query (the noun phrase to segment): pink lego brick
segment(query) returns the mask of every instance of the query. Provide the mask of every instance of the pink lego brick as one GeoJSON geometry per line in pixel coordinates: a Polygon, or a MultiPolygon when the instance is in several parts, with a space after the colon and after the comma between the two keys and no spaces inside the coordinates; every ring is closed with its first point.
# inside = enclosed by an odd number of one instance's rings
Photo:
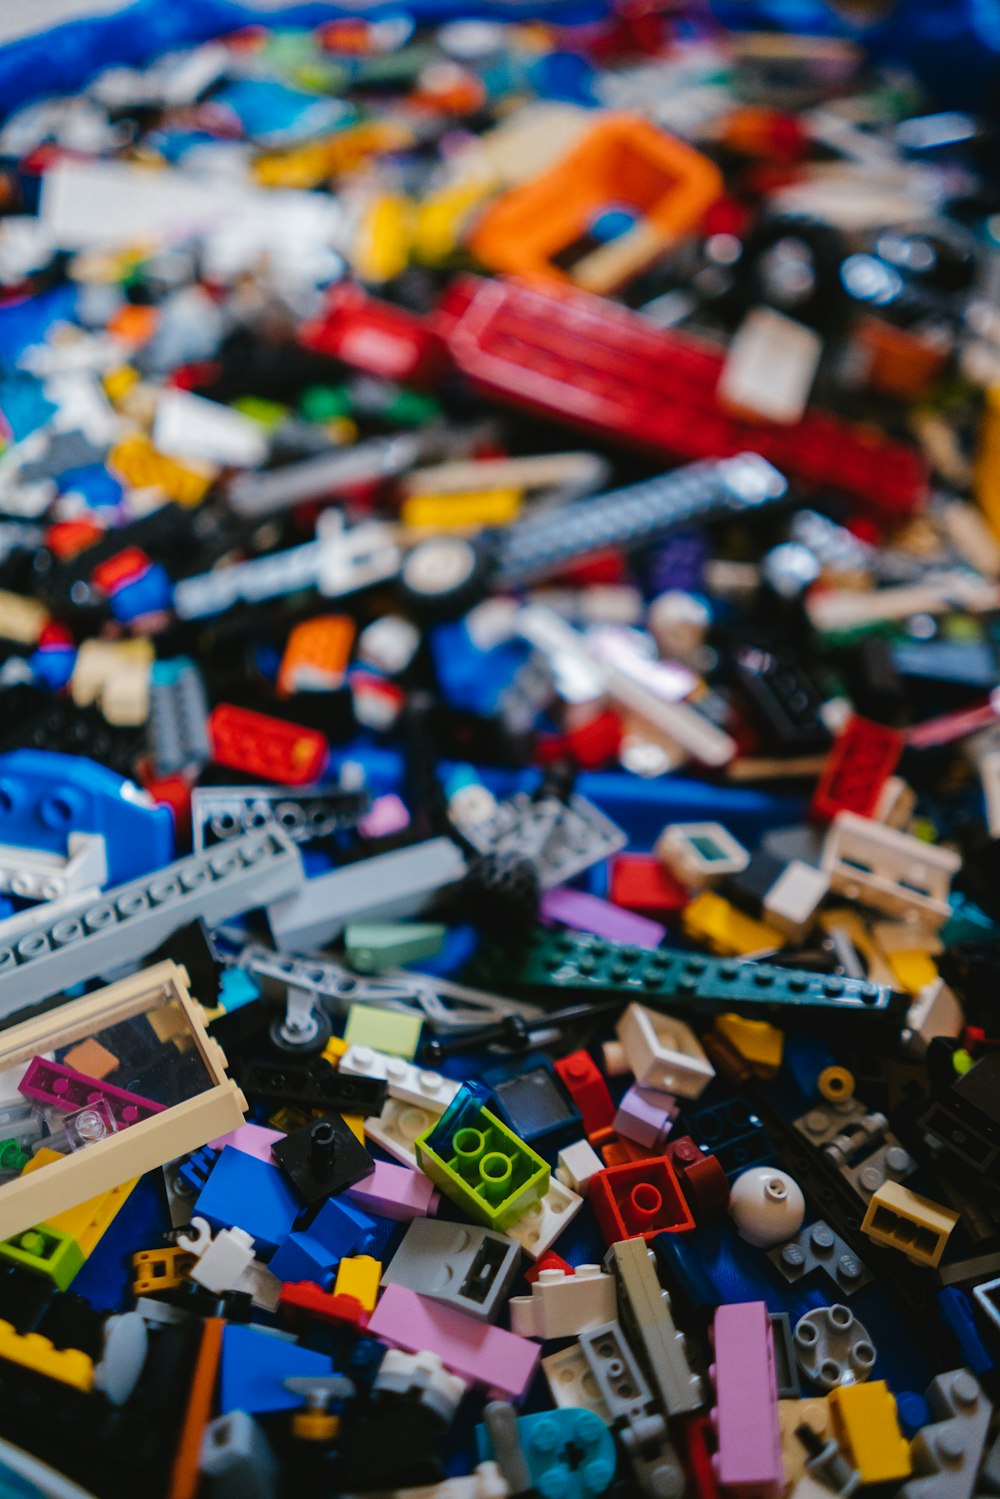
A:
{"type": "Polygon", "coordinates": [[[369,811],[358,823],[358,830],[364,838],[374,838],[386,836],[403,830],[409,825],[410,817],[404,803],[395,793],[389,793],[375,799],[369,811]]]}
{"type": "Polygon", "coordinates": [[[246,1123],[241,1126],[209,1142],[211,1148],[217,1150],[230,1146],[246,1154],[271,1164],[272,1160],[271,1146],[285,1137],[284,1132],[251,1123],[246,1123]]]}
{"type": "Polygon", "coordinates": [[[580,890],[563,887],[558,887],[545,893],[541,903],[542,920],[558,923],[618,943],[651,949],[660,946],[666,934],[666,929],[660,924],[580,890]]]}
{"type": "Polygon", "coordinates": [[[18,1086],[22,1095],[68,1113],[101,1102],[107,1105],[120,1130],[165,1110],[164,1105],[90,1077],[62,1064],[36,1055],[29,1064],[18,1086]]]}
{"type": "Polygon", "coordinates": [[[622,1098],[614,1118],[613,1127],[616,1132],[644,1147],[659,1152],[667,1139],[680,1108],[673,1097],[655,1089],[633,1085],[622,1098]]]}
{"type": "Polygon", "coordinates": [[[400,1285],[389,1284],[383,1292],[368,1325],[368,1331],[392,1346],[413,1353],[425,1350],[436,1353],[447,1369],[469,1382],[484,1386],[496,1398],[518,1401],[528,1392],[542,1350],[539,1345],[505,1330],[477,1320],[465,1312],[437,1303],[400,1285]]]}
{"type": "Polygon", "coordinates": [[[718,1449],[713,1462],[719,1486],[742,1499],[769,1499],[784,1493],[784,1476],[771,1325],[764,1302],[726,1304],[716,1309],[713,1328],[714,1360],[710,1373],[715,1387],[715,1407],[712,1413],[718,1449]]]}
{"type": "Polygon", "coordinates": [[[417,1217],[434,1215],[440,1202],[440,1194],[426,1175],[422,1172],[386,1162],[376,1161],[373,1172],[348,1190],[347,1196],[375,1215],[401,1221],[409,1221],[417,1217]]]}

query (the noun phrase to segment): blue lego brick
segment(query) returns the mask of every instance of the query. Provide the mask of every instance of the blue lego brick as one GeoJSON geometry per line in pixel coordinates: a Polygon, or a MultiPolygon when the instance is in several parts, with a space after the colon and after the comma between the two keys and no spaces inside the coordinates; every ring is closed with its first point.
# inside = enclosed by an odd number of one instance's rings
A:
{"type": "Polygon", "coordinates": [[[221,973],[219,983],[219,1002],[228,1013],[260,998],[260,989],[250,974],[243,970],[234,967],[225,970],[221,973]]]}
{"type": "Polygon", "coordinates": [[[304,1206],[277,1167],[229,1146],[225,1146],[194,1206],[193,1213],[204,1218],[215,1228],[239,1226],[254,1237],[257,1256],[268,1258],[288,1236],[304,1206]]]}
{"type": "Polygon", "coordinates": [[[72,1282],[72,1294],[81,1296],[97,1310],[118,1312],[133,1306],[132,1286],[133,1272],[131,1257],[138,1249],[159,1246],[171,1226],[161,1171],[146,1174],[140,1179],[72,1282]]]}
{"type": "Polygon", "coordinates": [[[265,1414],[302,1407],[304,1397],[287,1390],[284,1381],[291,1378],[327,1376],[333,1372],[333,1362],[330,1357],[249,1325],[227,1324],[224,1333],[220,1368],[219,1407],[221,1415],[239,1409],[254,1414],[265,1414]]]}
{"type": "Polygon", "coordinates": [[[486,716],[497,711],[502,695],[529,654],[528,646],[520,641],[505,643],[485,651],[473,643],[465,620],[458,620],[434,626],[429,637],[436,674],[444,697],[454,707],[486,716]]]}
{"type": "Polygon", "coordinates": [[[924,1395],[912,1390],[896,1392],[897,1414],[902,1432],[908,1439],[912,1439],[918,1431],[931,1422],[932,1418],[929,1404],[924,1395]]]}
{"type": "Polygon", "coordinates": [[[540,1152],[549,1153],[580,1138],[584,1132],[581,1117],[557,1079],[553,1065],[547,1057],[538,1055],[527,1061],[522,1057],[492,1068],[482,1074],[482,1082],[492,1090],[496,1114],[522,1140],[540,1152]]]}
{"type": "Polygon", "coordinates": [[[172,814],[167,807],[149,807],[138,800],[134,784],[87,758],[43,750],[18,750],[0,756],[0,842],[24,845],[65,855],[69,832],[101,833],[106,840],[109,884],[123,883],[159,869],[174,859],[174,827],[172,814]]]}
{"type": "Polygon", "coordinates": [[[194,1194],[200,1192],[204,1187],[218,1159],[219,1152],[207,1146],[191,1153],[178,1169],[178,1174],[194,1194]]]}
{"type": "Polygon", "coordinates": [[[363,1210],[340,1198],[329,1198],[307,1228],[287,1235],[269,1265],[271,1272],[281,1280],[292,1283],[303,1280],[313,1281],[326,1289],[341,1258],[359,1254],[376,1254],[380,1238],[379,1229],[375,1219],[363,1210]]]}
{"type": "Polygon", "coordinates": [[[172,596],[172,583],[166,571],[157,563],[146,569],[140,576],[115,591],[111,599],[111,608],[115,618],[124,623],[169,608],[172,596]]]}
{"type": "Polygon", "coordinates": [[[960,1362],[981,1377],[991,1372],[995,1366],[995,1359],[981,1336],[976,1324],[971,1299],[959,1287],[947,1287],[938,1292],[937,1298],[939,1313],[943,1321],[953,1334],[960,1350],[960,1362]]]}

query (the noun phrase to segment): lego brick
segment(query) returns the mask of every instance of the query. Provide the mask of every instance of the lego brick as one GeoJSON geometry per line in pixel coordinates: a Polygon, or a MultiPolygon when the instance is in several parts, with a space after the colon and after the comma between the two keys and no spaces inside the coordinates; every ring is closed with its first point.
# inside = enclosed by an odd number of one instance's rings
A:
{"type": "Polygon", "coordinates": [[[634,1085],[626,1091],[621,1100],[613,1122],[613,1127],[618,1134],[644,1147],[654,1154],[662,1150],[679,1111],[677,1101],[670,1096],[657,1090],[634,1085]]]}
{"type": "Polygon", "coordinates": [[[347,1075],[366,1076],[385,1080],[391,1097],[438,1114],[442,1113],[452,1101],[459,1089],[460,1084],[432,1070],[421,1068],[403,1057],[390,1055],[373,1047],[351,1044],[339,1059],[338,1071],[347,1075]]]}
{"type": "Polygon", "coordinates": [[[686,935],[706,944],[714,951],[723,955],[743,956],[770,952],[784,945],[784,933],[766,923],[747,916],[731,903],[711,890],[700,892],[685,908],[681,919],[686,935]]]}
{"type": "Polygon", "coordinates": [[[213,1237],[206,1219],[195,1216],[186,1232],[178,1236],[178,1246],[196,1257],[189,1278],[215,1294],[236,1289],[254,1258],[254,1242],[252,1236],[241,1228],[222,1229],[213,1237]]]}
{"type": "Polygon", "coordinates": [[[614,1107],[603,1076],[587,1052],[580,1049],[554,1062],[554,1070],[579,1111],[585,1132],[589,1134],[611,1126],[614,1115],[614,1107]]]}
{"type": "Polygon", "coordinates": [[[258,1253],[272,1254],[291,1231],[303,1204],[275,1166],[227,1146],[221,1153],[212,1172],[194,1204],[194,1211],[216,1228],[241,1227],[253,1238],[258,1253]]]}
{"type": "Polygon", "coordinates": [[[717,1008],[762,1015],[784,1026],[821,1021],[837,1015],[839,1025],[896,1026],[906,1002],[886,987],[866,980],[827,976],[806,970],[786,969],[764,963],[748,964],[660,947],[653,952],[618,945],[576,933],[536,931],[521,947],[489,948],[473,966],[475,981],[486,985],[581,995],[620,994],[648,1006],[661,1003],[672,1012],[690,1010],[696,1013],[717,1008]]]}
{"type": "Polygon", "coordinates": [[[892,915],[912,919],[935,929],[950,917],[948,898],[951,879],[962,863],[958,855],[849,812],[837,812],[824,844],[822,866],[829,874],[832,890],[892,915]]]}
{"type": "Polygon", "coordinates": [[[379,1216],[398,1221],[412,1221],[435,1213],[440,1201],[440,1195],[429,1179],[421,1172],[382,1161],[374,1161],[374,1171],[348,1189],[347,1196],[367,1211],[379,1216]]]}
{"type": "Polygon", "coordinates": [[[626,1330],[638,1346],[666,1412],[672,1417],[699,1409],[704,1397],[702,1380],[693,1371],[688,1360],[686,1339],[674,1323],[670,1295],[660,1287],[653,1254],[642,1240],[632,1239],[614,1243],[605,1261],[617,1277],[622,1322],[626,1330]]]}
{"type": "Polygon", "coordinates": [[[862,1382],[868,1378],[875,1363],[876,1354],[874,1346],[866,1330],[845,1305],[837,1303],[808,1312],[796,1323],[793,1333],[796,1360],[805,1375],[822,1389],[828,1391],[862,1382]]]}
{"type": "Polygon", "coordinates": [[[580,1140],[562,1149],[558,1153],[555,1176],[561,1183],[574,1191],[585,1195],[592,1180],[602,1169],[602,1162],[588,1141],[580,1140]]]}
{"type": "Polygon", "coordinates": [[[612,862],[610,896],[614,903],[652,919],[661,920],[683,909],[689,898],[688,891],[663,866],[653,855],[621,854],[612,862]]]}
{"type": "Polygon", "coordinates": [[[487,1321],[496,1321],[502,1312],[519,1269],[520,1249],[511,1239],[477,1227],[418,1218],[412,1222],[382,1276],[382,1285],[397,1284],[487,1321]]]}
{"type": "Polygon", "coordinates": [[[466,861],[456,845],[446,838],[438,838],[364,860],[363,865],[350,865],[310,879],[295,895],[269,904],[268,914],[275,940],[281,949],[306,949],[327,944],[353,921],[400,919],[421,914],[442,889],[460,880],[466,871],[466,861]]]}
{"type": "Polygon", "coordinates": [[[720,823],[702,823],[698,824],[670,824],[662,833],[655,846],[656,856],[683,884],[694,890],[703,890],[732,875],[738,875],[746,868],[750,857],[747,851],[720,823]]]}
{"type": "Polygon", "coordinates": [[[583,1198],[563,1184],[552,1178],[545,1195],[506,1229],[507,1236],[515,1240],[530,1259],[536,1260],[547,1252],[583,1207],[583,1198]]]}
{"type": "Polygon", "coordinates": [[[861,1229],[874,1243],[901,1250],[914,1264],[938,1266],[949,1237],[959,1220],[959,1215],[914,1192],[897,1182],[887,1180],[872,1196],[861,1229]]]}
{"type": "Polygon", "coordinates": [[[189,998],[184,970],[167,961],[5,1031],[0,1068],[26,1063],[32,1056],[45,1054],[57,1043],[63,1046],[101,1032],[112,1020],[118,1025],[161,1004],[177,1009],[183,1014],[202,1090],[130,1127],[89,1144],[85,1150],[50,1162],[43,1168],[6,1182],[0,1189],[0,1236],[9,1237],[111,1190],[242,1122],[246,1102],[236,1085],[226,1077],[222,1052],[206,1033],[199,1006],[189,998]]]}
{"type": "Polygon", "coordinates": [[[484,1090],[475,1085],[465,1084],[448,1109],[415,1143],[418,1164],[432,1180],[473,1219],[495,1230],[506,1230],[545,1195],[550,1179],[550,1170],[542,1158],[502,1124],[483,1104],[484,1090]]]}
{"type": "Polygon", "coordinates": [[[209,1479],[219,1499],[272,1499],[278,1478],[278,1462],[260,1426],[248,1413],[236,1410],[208,1422],[204,1429],[200,1461],[201,1470],[209,1479]]]}
{"type": "Polygon", "coordinates": [[[900,1433],[895,1399],[884,1381],[872,1381],[863,1384],[837,1388],[828,1397],[836,1437],[864,1484],[901,1481],[909,1476],[911,1469],[909,1445],[900,1433]]]}
{"type": "Polygon", "coordinates": [[[615,1026],[629,1065],[639,1085],[686,1098],[697,1098],[716,1074],[691,1028],[682,1021],[670,1016],[660,1015],[636,1003],[630,1003],[615,1026]]]}
{"type": "Polygon", "coordinates": [[[191,794],[191,814],[193,843],[196,851],[262,828],[278,828],[290,842],[297,844],[328,838],[340,830],[355,827],[370,809],[371,797],[366,788],[332,784],[318,789],[307,787],[292,789],[267,786],[195,787],[191,794]]]}
{"type": "Polygon", "coordinates": [[[851,718],[833,745],[823,772],[814,791],[810,806],[811,816],[824,823],[830,823],[839,811],[849,811],[863,817],[874,817],[882,789],[898,764],[904,745],[903,736],[898,732],[867,719],[856,716],[851,718]]]}
{"type": "Polygon", "coordinates": [[[872,1282],[873,1276],[828,1224],[819,1221],[800,1230],[796,1236],[768,1251],[768,1257],[786,1283],[792,1284],[820,1271],[830,1280],[839,1295],[848,1296],[872,1282]]]}
{"type": "Polygon", "coordinates": [[[243,1152],[265,1162],[270,1162],[272,1158],[272,1146],[284,1137],[283,1131],[246,1122],[238,1128],[207,1143],[212,1150],[220,1152],[228,1146],[243,1152]]]}
{"type": "Polygon", "coordinates": [[[992,1407],[979,1383],[968,1370],[958,1369],[937,1376],[926,1391],[934,1421],[919,1431],[910,1446],[913,1475],[899,1490],[900,1499],[971,1499],[992,1413],[992,1407]]]}
{"type": "Polygon", "coordinates": [[[208,718],[208,733],[213,763],[270,781],[291,785],[305,785],[320,779],[330,752],[326,737],[315,730],[280,719],[225,703],[218,703],[208,718]]]}
{"type": "MultiPolygon", "coordinates": [[[[210,759],[208,724],[209,707],[204,682],[196,665],[191,660],[169,663],[169,670],[164,670],[166,663],[154,664],[151,678],[149,731],[151,753],[157,774],[164,776],[187,770],[200,770],[210,759]]],[[[200,842],[195,845],[196,850],[203,846],[200,842]]]]}
{"type": "Polygon", "coordinates": [[[520,1138],[537,1150],[549,1152],[564,1141],[578,1135],[582,1118],[563,1091],[554,1068],[547,1058],[540,1058],[528,1065],[522,1060],[489,1070],[482,1075],[481,1082],[492,1090],[497,1116],[520,1138]]]}
{"type": "Polygon", "coordinates": [[[180,860],[151,875],[108,890],[105,895],[54,921],[41,908],[31,925],[0,950],[0,1012],[5,1018],[36,1001],[150,952],[174,931],[197,915],[213,926],[254,905],[265,903],[296,888],[302,877],[298,853],[279,834],[251,834],[217,851],[180,860]]]}
{"type": "Polygon", "coordinates": [[[690,1136],[682,1136],[668,1141],[664,1152],[676,1172],[681,1188],[699,1227],[723,1222],[728,1214],[730,1198],[730,1186],[721,1162],[710,1152],[698,1146],[690,1136]]]}
{"type": "Polygon", "coordinates": [[[590,1199],[600,1229],[608,1246],[631,1237],[648,1239],[661,1232],[684,1233],[694,1228],[695,1223],[672,1166],[664,1156],[605,1169],[590,1184],[590,1199]]]}
{"type": "Polygon", "coordinates": [[[812,927],[818,910],[828,893],[829,881],[826,873],[800,860],[791,860],[763,897],[763,913],[766,923],[776,928],[792,941],[804,941],[812,927]]]}
{"type": "Polygon", "coordinates": [[[784,1478],[770,1322],[763,1302],[722,1305],[716,1310],[713,1327],[714,1361],[712,1369],[715,1403],[713,1414],[717,1442],[716,1475],[721,1488],[732,1493],[762,1499],[783,1493],[784,1478]]]}
{"type": "Polygon", "coordinates": [[[385,1097],[385,1086],[379,1080],[341,1073],[321,1057],[314,1057],[304,1064],[291,1061],[286,1063],[250,1062],[241,1068],[241,1080],[248,1091],[258,1100],[278,1102],[297,1109],[319,1109],[338,1112],[368,1112],[380,1107],[385,1097]]]}
{"type": "Polygon", "coordinates": [[[93,1360],[86,1354],[74,1348],[56,1349],[50,1340],[36,1333],[18,1334],[8,1322],[0,1322],[0,1360],[43,1375],[47,1378],[87,1393],[93,1387],[94,1369],[93,1360]]]}
{"type": "Polygon", "coordinates": [[[470,1383],[482,1386],[502,1399],[519,1400],[525,1395],[536,1370],[540,1349],[530,1341],[472,1318],[465,1313],[440,1304],[398,1285],[386,1287],[369,1323],[369,1331],[395,1347],[411,1352],[427,1350],[438,1355],[445,1367],[470,1383]]]}
{"type": "MultiPolygon", "coordinates": [[[[561,1408],[587,1409],[610,1425],[611,1413],[602,1395],[590,1361],[584,1353],[582,1343],[577,1342],[543,1358],[541,1364],[555,1406],[561,1408]]],[[[649,1390],[641,1373],[636,1367],[637,1377],[635,1387],[638,1395],[649,1390]]],[[[627,1372],[631,1373],[634,1364],[628,1344],[623,1344],[628,1356],[627,1372]]],[[[597,1329],[591,1336],[599,1336],[604,1329],[597,1329]]]]}
{"type": "Polygon", "coordinates": [[[64,1112],[76,1110],[99,1103],[104,1104],[110,1112],[118,1129],[123,1129],[163,1111],[164,1105],[85,1075],[70,1067],[37,1056],[32,1059],[18,1085],[19,1091],[27,1097],[64,1112]]]}
{"type": "Polygon", "coordinates": [[[926,490],[926,476],[915,450],[811,408],[791,429],[726,414],[714,395],[724,357],[686,334],[661,329],[621,307],[577,292],[555,296],[540,288],[465,278],[452,284],[440,310],[451,355],[464,374],[492,395],[585,425],[608,436],[683,459],[733,454],[744,448],[761,451],[799,483],[846,492],[892,514],[906,514],[918,506],[926,490]],[[891,467],[893,480],[887,486],[884,475],[891,467]]]}
{"type": "Polygon", "coordinates": [[[376,1051],[411,1062],[416,1052],[422,1028],[422,1018],[418,1015],[395,1012],[360,1003],[353,1003],[349,1010],[344,1036],[349,1048],[353,1047],[376,1051]]]}
{"type": "Polygon", "coordinates": [[[532,1283],[530,1297],[511,1297],[509,1304],[512,1331],[521,1336],[545,1340],[577,1335],[613,1319],[616,1311],[615,1282],[596,1265],[578,1265],[570,1276],[559,1270],[542,1270],[532,1283]]]}
{"type": "Polygon", "coordinates": [[[329,1113],[320,1118],[312,1120],[274,1144],[272,1154],[302,1200],[312,1204],[353,1185],[370,1175],[374,1162],[340,1115],[329,1113]]]}
{"type": "Polygon", "coordinates": [[[303,1397],[286,1388],[287,1379],[330,1375],[333,1369],[332,1360],[327,1356],[254,1327],[227,1323],[223,1335],[219,1387],[219,1407],[222,1415],[239,1409],[255,1415],[295,1409],[303,1404],[303,1397]]]}
{"type": "Polygon", "coordinates": [[[84,1256],[77,1242],[62,1231],[39,1224],[0,1242],[0,1261],[19,1266],[49,1280],[60,1290],[66,1290],[84,1265],[84,1256]]]}
{"type": "Polygon", "coordinates": [[[354,1297],[366,1311],[371,1312],[375,1308],[382,1269],[381,1263],[370,1256],[346,1256],[339,1262],[333,1295],[354,1297]]]}

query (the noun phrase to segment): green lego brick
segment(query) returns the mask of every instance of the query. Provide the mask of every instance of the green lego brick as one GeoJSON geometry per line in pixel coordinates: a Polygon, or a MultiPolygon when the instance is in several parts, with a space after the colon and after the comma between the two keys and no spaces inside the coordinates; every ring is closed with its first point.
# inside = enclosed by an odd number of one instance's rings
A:
{"type": "Polygon", "coordinates": [[[407,1060],[413,1060],[419,1043],[423,1020],[420,1015],[381,1009],[355,1001],[350,1007],[344,1037],[346,1044],[366,1047],[407,1060]]]}
{"type": "Polygon", "coordinates": [[[543,1198],[550,1185],[550,1169],[548,1164],[482,1104],[488,1091],[476,1084],[465,1084],[444,1114],[414,1142],[418,1164],[443,1192],[473,1220],[499,1232],[513,1224],[543,1198]]]}
{"type": "Polygon", "coordinates": [[[359,972],[370,973],[382,972],[404,964],[435,956],[439,953],[446,934],[446,927],[438,923],[398,922],[360,922],[349,924],[345,930],[345,952],[349,964],[359,972]]]}
{"type": "Polygon", "coordinates": [[[897,1030],[904,1022],[908,999],[874,982],[728,958],[722,959],[667,948],[647,949],[617,944],[587,934],[538,928],[522,946],[497,944],[483,950],[468,971],[470,981],[501,992],[508,988],[553,992],[558,998],[568,994],[616,996],[678,1011],[746,1010],[755,1017],[772,1018],[780,1024],[828,1021],[835,1016],[840,1024],[855,1020],[866,1025],[881,1023],[897,1030]]]}
{"type": "Polygon", "coordinates": [[[45,1223],[24,1231],[10,1239],[0,1241],[0,1261],[14,1264],[51,1280],[59,1290],[66,1290],[84,1264],[83,1252],[75,1239],[45,1223]]]}

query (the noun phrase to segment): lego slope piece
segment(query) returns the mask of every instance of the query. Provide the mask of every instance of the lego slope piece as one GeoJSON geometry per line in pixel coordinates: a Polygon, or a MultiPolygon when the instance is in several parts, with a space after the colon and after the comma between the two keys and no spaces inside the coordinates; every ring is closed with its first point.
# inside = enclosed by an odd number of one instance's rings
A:
{"type": "Polygon", "coordinates": [[[303,1405],[303,1397],[288,1389],[286,1381],[294,1378],[323,1377],[332,1374],[333,1364],[329,1357],[254,1327],[228,1323],[224,1331],[220,1371],[219,1404],[221,1413],[242,1410],[255,1415],[295,1409],[303,1405]]]}
{"type": "Polygon", "coordinates": [[[498,1399],[520,1400],[526,1393],[538,1363],[540,1349],[530,1341],[472,1318],[465,1313],[437,1303],[402,1286],[387,1286],[369,1322],[368,1332],[407,1352],[429,1351],[435,1353],[451,1372],[494,1393],[498,1399]]]}
{"type": "Polygon", "coordinates": [[[717,1438],[716,1473],[721,1489],[745,1499],[774,1499],[783,1492],[784,1478],[771,1329],[766,1307],[762,1302],[723,1305],[716,1309],[713,1328],[714,1360],[711,1372],[715,1395],[713,1418],[717,1438]]]}
{"type": "Polygon", "coordinates": [[[231,1147],[226,1147],[221,1153],[194,1205],[194,1212],[216,1227],[241,1227],[251,1235],[259,1253],[272,1254],[291,1231],[303,1205],[276,1166],[259,1160],[231,1147]]]}
{"type": "Polygon", "coordinates": [[[29,928],[20,927],[6,945],[0,923],[0,1014],[5,1018],[34,1002],[151,952],[181,926],[198,917],[215,925],[253,906],[263,904],[297,888],[303,879],[299,852],[278,833],[251,834],[204,854],[197,854],[161,869],[157,873],[110,889],[99,899],[86,901],[54,921],[41,907],[29,928]]]}
{"type": "Polygon", "coordinates": [[[485,1090],[474,1084],[466,1084],[443,1115],[415,1143],[418,1165],[445,1193],[473,1219],[497,1231],[510,1227],[544,1196],[550,1183],[550,1167],[483,1105],[485,1090]]]}
{"type": "Polygon", "coordinates": [[[419,1218],[412,1222],[382,1276],[382,1285],[398,1284],[486,1321],[497,1321],[519,1271],[520,1252],[516,1242],[482,1228],[419,1218]]]}
{"type": "Polygon", "coordinates": [[[112,1051],[127,1038],[140,1041],[149,1060],[141,1076],[146,1093],[161,1089],[164,1108],[121,1131],[104,1131],[80,1152],[61,1155],[40,1169],[0,1184],[0,1236],[6,1238],[61,1214],[242,1124],[246,1103],[237,1085],[226,1076],[223,1052],[206,1033],[200,1007],[190,998],[184,970],[168,961],[2,1032],[0,1071],[23,1068],[31,1058],[100,1034],[112,1051]],[[171,1040],[161,1042],[149,1020],[156,1015],[168,1034],[179,1039],[186,1050],[180,1051],[171,1040]]]}
{"type": "Polygon", "coordinates": [[[913,1475],[899,1490],[900,1499],[971,1499],[992,1415],[992,1407],[975,1377],[965,1368],[938,1375],[932,1382],[926,1394],[934,1421],[919,1431],[911,1444],[913,1475]]]}

